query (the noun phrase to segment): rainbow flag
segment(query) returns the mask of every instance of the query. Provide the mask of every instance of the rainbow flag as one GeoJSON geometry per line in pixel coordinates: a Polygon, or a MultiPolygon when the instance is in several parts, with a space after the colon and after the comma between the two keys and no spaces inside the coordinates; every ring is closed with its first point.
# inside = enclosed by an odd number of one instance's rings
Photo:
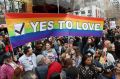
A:
{"type": "Polygon", "coordinates": [[[29,13],[8,13],[4,16],[6,16],[6,21],[9,34],[12,46],[15,47],[22,45],[24,45],[26,43],[41,39],[42,38],[48,37],[51,36],[92,36],[101,37],[102,35],[104,20],[101,18],[84,17],[78,16],[67,14],[51,14],[29,13]]]}

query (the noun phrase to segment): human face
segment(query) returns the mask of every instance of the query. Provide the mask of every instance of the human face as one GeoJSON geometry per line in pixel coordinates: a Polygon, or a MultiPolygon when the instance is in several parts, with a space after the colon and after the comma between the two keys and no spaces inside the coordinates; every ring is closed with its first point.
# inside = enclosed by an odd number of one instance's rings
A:
{"type": "Polygon", "coordinates": [[[70,39],[70,43],[73,43],[74,41],[74,39],[70,39]]]}
{"type": "Polygon", "coordinates": [[[29,48],[28,51],[28,55],[32,55],[33,51],[32,48],[29,48]]]}
{"type": "Polygon", "coordinates": [[[71,54],[75,54],[75,50],[73,49],[71,49],[71,54]]]}
{"type": "Polygon", "coordinates": [[[32,79],[38,79],[37,75],[35,73],[33,76],[32,74],[32,79]]]}
{"type": "Polygon", "coordinates": [[[70,43],[69,46],[69,48],[73,48],[73,44],[70,43]]]}
{"type": "Polygon", "coordinates": [[[13,61],[12,56],[6,59],[8,63],[9,63],[13,61]]]}
{"type": "Polygon", "coordinates": [[[61,45],[61,43],[58,39],[58,44],[61,45]]]}
{"type": "Polygon", "coordinates": [[[86,66],[87,65],[91,65],[92,63],[92,57],[88,57],[85,61],[86,66]]]}
{"type": "Polygon", "coordinates": [[[47,57],[44,58],[45,62],[44,60],[45,64],[50,64],[51,62],[51,60],[47,57]]]}
{"type": "Polygon", "coordinates": [[[115,45],[112,45],[112,51],[115,51],[115,45]]]}
{"type": "Polygon", "coordinates": [[[50,37],[49,40],[51,43],[53,41],[53,37],[50,37]]]}
{"type": "Polygon", "coordinates": [[[37,51],[38,50],[42,48],[42,44],[37,44],[36,47],[37,51]]]}
{"type": "Polygon", "coordinates": [[[89,43],[93,42],[92,41],[89,37],[88,42],[89,43]]]}
{"type": "Polygon", "coordinates": [[[108,40],[107,39],[104,43],[104,47],[108,48],[111,44],[112,43],[108,40]]]}
{"type": "Polygon", "coordinates": [[[116,66],[116,70],[115,70],[117,74],[119,73],[120,75],[120,64],[119,62],[116,66]]]}
{"type": "Polygon", "coordinates": [[[47,50],[51,49],[51,45],[48,43],[46,43],[46,50],[47,50]]]}
{"type": "Polygon", "coordinates": [[[68,48],[68,43],[65,43],[64,46],[66,48],[68,48]]]}

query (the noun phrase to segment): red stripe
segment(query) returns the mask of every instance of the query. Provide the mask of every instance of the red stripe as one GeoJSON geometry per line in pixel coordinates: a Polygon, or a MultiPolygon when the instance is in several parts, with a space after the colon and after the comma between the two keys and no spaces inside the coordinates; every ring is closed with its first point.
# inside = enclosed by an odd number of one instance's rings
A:
{"type": "Polygon", "coordinates": [[[90,20],[101,21],[105,20],[101,18],[100,18],[86,17],[73,15],[67,14],[57,14],[43,13],[6,13],[5,16],[7,19],[11,19],[24,18],[46,18],[44,17],[50,18],[48,17],[53,18],[57,18],[64,17],[68,17],[76,19],[90,20]]]}
{"type": "Polygon", "coordinates": [[[59,14],[55,14],[41,13],[7,13],[5,14],[6,18],[10,19],[23,18],[38,18],[51,17],[66,17],[68,15],[64,14],[61,14],[57,15],[59,14]]]}

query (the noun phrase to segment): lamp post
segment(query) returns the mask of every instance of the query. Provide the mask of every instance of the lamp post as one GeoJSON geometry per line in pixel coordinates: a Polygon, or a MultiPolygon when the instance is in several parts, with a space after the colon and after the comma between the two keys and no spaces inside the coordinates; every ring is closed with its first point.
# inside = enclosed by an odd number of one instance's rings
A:
{"type": "Polygon", "coordinates": [[[60,4],[59,6],[59,0],[57,0],[57,1],[58,13],[59,15],[59,8],[60,4]]]}
{"type": "Polygon", "coordinates": [[[6,7],[6,0],[4,0],[4,2],[5,12],[7,12],[6,7]]]}

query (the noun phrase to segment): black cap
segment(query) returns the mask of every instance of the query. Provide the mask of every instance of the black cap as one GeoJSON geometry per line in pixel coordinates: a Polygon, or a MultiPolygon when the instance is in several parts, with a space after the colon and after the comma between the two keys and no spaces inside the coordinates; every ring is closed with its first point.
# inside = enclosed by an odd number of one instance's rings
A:
{"type": "Polygon", "coordinates": [[[3,57],[4,57],[4,59],[12,57],[12,54],[8,52],[9,53],[5,53],[3,57]]]}

